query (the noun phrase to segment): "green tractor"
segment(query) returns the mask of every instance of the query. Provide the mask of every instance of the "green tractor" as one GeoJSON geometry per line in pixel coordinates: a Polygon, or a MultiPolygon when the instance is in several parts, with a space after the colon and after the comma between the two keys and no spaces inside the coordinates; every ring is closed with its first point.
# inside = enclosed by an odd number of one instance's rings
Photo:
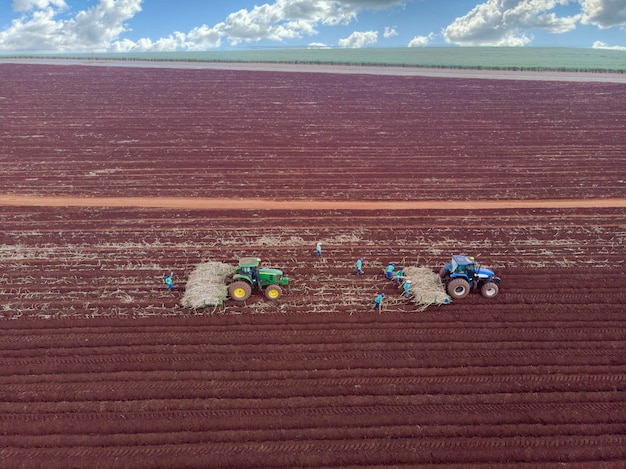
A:
{"type": "Polygon", "coordinates": [[[272,300],[276,300],[282,296],[282,292],[281,285],[288,285],[288,278],[283,276],[283,272],[277,269],[261,268],[259,266],[261,259],[254,257],[247,257],[239,259],[239,264],[234,273],[227,281],[228,285],[228,291],[230,298],[236,301],[244,301],[248,299],[254,289],[263,290],[266,298],[272,300]]]}

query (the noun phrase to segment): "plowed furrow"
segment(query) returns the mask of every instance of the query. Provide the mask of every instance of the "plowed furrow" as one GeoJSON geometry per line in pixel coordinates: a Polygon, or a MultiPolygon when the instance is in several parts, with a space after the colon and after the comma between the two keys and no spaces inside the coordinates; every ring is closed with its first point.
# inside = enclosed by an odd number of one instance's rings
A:
{"type": "Polygon", "coordinates": [[[368,370],[364,369],[360,376],[349,378],[255,380],[247,379],[226,381],[198,380],[104,381],[94,376],[94,382],[13,384],[0,385],[0,394],[4,399],[17,402],[56,401],[66,400],[71,401],[118,399],[130,399],[134,400],[186,398],[205,399],[224,397],[245,399],[263,396],[276,398],[293,396],[294,391],[300,396],[325,396],[350,394],[363,395],[373,394],[378,395],[425,393],[464,394],[476,392],[564,392],[573,390],[583,392],[624,390],[625,374],[570,373],[534,374],[512,372],[507,374],[487,374],[475,376],[451,376],[443,373],[437,376],[383,377],[366,377],[368,370]]]}
{"type": "MultiPolygon", "coordinates": [[[[227,407],[232,401],[224,399],[219,409],[128,411],[70,412],[57,414],[21,412],[0,416],[0,425],[7,430],[12,429],[15,443],[27,435],[65,434],[78,436],[96,421],[101,422],[96,433],[103,437],[116,434],[167,433],[186,431],[205,432],[230,431],[250,429],[269,432],[275,429],[317,429],[383,427],[394,425],[411,425],[419,434],[436,431],[433,427],[485,425],[484,430],[474,429],[470,433],[475,434],[494,435],[506,433],[506,426],[518,425],[526,428],[525,435],[551,434],[557,427],[561,433],[566,429],[568,434],[584,434],[605,433],[610,427],[616,434],[626,431],[626,421],[623,417],[624,404],[619,402],[607,403],[581,402],[569,403],[551,402],[492,404],[442,404],[366,406],[355,404],[343,407],[335,405],[341,399],[314,398],[319,407],[269,407],[262,400],[256,408],[238,408],[235,401],[232,408],[227,407]],[[538,425],[553,426],[552,432],[538,425]],[[498,430],[490,429],[488,425],[496,426],[498,430]]],[[[438,427],[437,432],[443,435],[450,429],[438,427]]],[[[464,399],[460,395],[454,399],[464,399]]]]}
{"type": "Polygon", "coordinates": [[[393,438],[354,439],[347,435],[344,439],[268,442],[219,443],[208,446],[204,443],[185,444],[184,440],[176,444],[152,446],[121,446],[100,448],[80,446],[72,447],[38,448],[26,450],[13,447],[0,450],[0,454],[5,461],[20,461],[24,467],[29,467],[27,462],[45,460],[49,467],[65,467],[68,460],[79,460],[87,456],[106,461],[123,461],[127,467],[138,467],[148,464],[157,464],[164,467],[173,467],[183,458],[188,464],[209,467],[262,467],[351,465],[356,466],[401,464],[516,463],[585,461],[591,464],[618,460],[625,457],[626,436],[618,435],[578,436],[560,436],[525,438],[487,438],[483,437],[421,438],[417,441],[412,438],[393,438]],[[556,456],[545,457],[546,451],[556,456]]]}
{"type": "Polygon", "coordinates": [[[521,370],[528,366],[539,367],[546,373],[565,371],[568,367],[575,366],[582,370],[595,369],[601,372],[601,366],[624,364],[624,349],[568,350],[525,351],[501,349],[488,352],[482,351],[475,352],[464,350],[434,352],[418,351],[393,351],[388,344],[385,351],[332,352],[325,350],[316,353],[299,351],[294,347],[293,352],[259,351],[252,354],[243,354],[239,351],[220,353],[202,352],[191,354],[180,351],[160,351],[147,355],[137,350],[127,350],[124,354],[91,356],[88,351],[81,351],[82,357],[53,357],[34,359],[13,358],[0,360],[0,375],[5,377],[5,382],[19,380],[21,376],[28,376],[29,381],[48,379],[52,381],[67,379],[69,374],[84,373],[144,372],[155,371],[163,372],[172,371],[180,373],[190,371],[234,372],[239,371],[252,372],[314,370],[316,375],[320,370],[332,369],[336,363],[348,363],[353,369],[366,363],[370,369],[397,368],[394,364],[414,363],[414,367],[422,370],[451,369],[458,367],[488,367],[495,369],[514,366],[521,370]],[[441,366],[443,360],[446,364],[445,368],[441,366]]]}
{"type": "Polygon", "coordinates": [[[593,327],[530,327],[525,325],[520,327],[494,323],[481,328],[471,327],[433,327],[429,325],[422,328],[402,327],[383,323],[377,328],[372,328],[371,321],[375,321],[378,316],[374,314],[369,316],[370,321],[339,323],[333,326],[323,324],[307,326],[303,325],[290,329],[286,326],[277,329],[273,326],[252,328],[228,328],[218,332],[209,327],[197,332],[159,330],[149,330],[136,333],[112,333],[96,329],[68,335],[53,333],[49,335],[31,334],[26,341],[23,337],[6,334],[3,339],[9,349],[32,348],[33,343],[40,347],[52,347],[70,344],[93,347],[102,346],[122,346],[148,344],[172,345],[207,344],[227,346],[237,344],[260,345],[272,345],[292,343],[308,344],[315,343],[336,343],[345,342],[349,337],[354,341],[385,342],[391,338],[400,338],[404,341],[447,342],[495,342],[518,341],[545,341],[562,342],[592,340],[620,341],[626,337],[626,329],[616,322],[616,327],[606,327],[606,323],[593,327]]]}
{"type": "MultiPolygon", "coordinates": [[[[362,440],[388,437],[391,433],[397,438],[434,438],[451,439],[457,437],[509,438],[518,435],[528,438],[570,436],[591,438],[623,433],[626,428],[626,424],[597,424],[583,429],[577,424],[528,424],[510,425],[487,421],[478,423],[473,422],[463,425],[442,425],[434,423],[426,416],[422,419],[403,419],[394,414],[382,417],[373,411],[370,418],[352,415],[353,424],[344,426],[340,418],[325,418],[319,423],[313,418],[306,427],[297,421],[298,417],[264,418],[245,417],[246,429],[221,417],[201,413],[197,414],[161,416],[153,419],[144,415],[129,415],[129,418],[135,418],[151,424],[151,428],[138,428],[118,419],[109,422],[106,415],[102,417],[102,426],[96,434],[87,435],[88,426],[81,428],[80,421],[63,419],[51,425],[51,433],[47,435],[26,434],[4,439],[5,446],[18,446],[23,437],[28,436],[36,448],[57,448],[60,442],[68,446],[130,446],[167,445],[174,441],[183,441],[187,444],[236,442],[243,438],[248,442],[281,442],[301,440],[340,440],[348,436],[362,440]],[[177,418],[187,418],[199,423],[204,418],[214,419],[210,424],[197,423],[193,425],[170,425],[177,418]],[[61,427],[61,423],[74,427],[61,427]],[[484,424],[492,425],[485,428],[484,424]]],[[[305,412],[302,417],[310,418],[305,412]]],[[[420,411],[415,408],[406,411],[420,411]]]]}

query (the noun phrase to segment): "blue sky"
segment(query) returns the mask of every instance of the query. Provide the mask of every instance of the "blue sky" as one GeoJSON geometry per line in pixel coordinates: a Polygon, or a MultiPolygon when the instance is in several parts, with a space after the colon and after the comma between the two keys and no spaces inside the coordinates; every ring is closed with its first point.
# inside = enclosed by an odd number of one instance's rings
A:
{"type": "Polygon", "coordinates": [[[626,0],[251,0],[0,0],[0,53],[22,52],[119,52],[160,51],[241,50],[260,48],[326,48],[461,46],[545,46],[626,49],[626,0]]]}

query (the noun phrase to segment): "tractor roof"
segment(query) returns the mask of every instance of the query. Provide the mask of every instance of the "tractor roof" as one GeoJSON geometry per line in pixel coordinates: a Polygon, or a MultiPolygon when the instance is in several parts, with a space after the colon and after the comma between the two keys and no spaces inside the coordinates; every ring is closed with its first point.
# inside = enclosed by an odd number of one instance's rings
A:
{"type": "Polygon", "coordinates": [[[453,255],[452,258],[455,263],[462,266],[467,265],[475,264],[475,261],[473,257],[464,255],[453,255]]]}
{"type": "Polygon", "coordinates": [[[239,263],[239,267],[256,267],[260,264],[261,260],[260,258],[252,257],[246,257],[244,258],[240,258],[239,263]]]}

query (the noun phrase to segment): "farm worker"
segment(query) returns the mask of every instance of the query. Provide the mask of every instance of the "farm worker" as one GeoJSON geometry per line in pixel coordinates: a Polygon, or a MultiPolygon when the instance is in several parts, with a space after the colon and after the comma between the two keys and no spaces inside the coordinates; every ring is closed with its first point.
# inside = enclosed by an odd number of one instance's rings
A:
{"type": "Polygon", "coordinates": [[[399,269],[394,275],[393,280],[394,284],[398,285],[402,280],[403,278],[403,269],[399,269]]]}
{"type": "Polygon", "coordinates": [[[316,246],[316,255],[319,257],[321,257],[322,253],[321,242],[318,242],[316,246]]]}
{"type": "Polygon", "coordinates": [[[406,280],[403,287],[403,295],[407,298],[411,297],[410,296],[411,280],[406,280]]]}
{"type": "Polygon", "coordinates": [[[361,275],[363,274],[362,266],[363,262],[363,258],[359,258],[356,263],[356,274],[361,275]]]}
{"type": "Polygon", "coordinates": [[[385,294],[384,293],[380,293],[375,299],[374,302],[374,306],[376,311],[380,311],[383,300],[385,296],[385,294]]]}
{"type": "Polygon", "coordinates": [[[174,290],[173,281],[173,272],[170,273],[170,274],[165,277],[164,281],[170,291],[172,291],[174,290]]]}
{"type": "Polygon", "coordinates": [[[395,263],[391,263],[386,267],[385,272],[385,277],[388,279],[392,279],[395,267],[395,263]]]}

